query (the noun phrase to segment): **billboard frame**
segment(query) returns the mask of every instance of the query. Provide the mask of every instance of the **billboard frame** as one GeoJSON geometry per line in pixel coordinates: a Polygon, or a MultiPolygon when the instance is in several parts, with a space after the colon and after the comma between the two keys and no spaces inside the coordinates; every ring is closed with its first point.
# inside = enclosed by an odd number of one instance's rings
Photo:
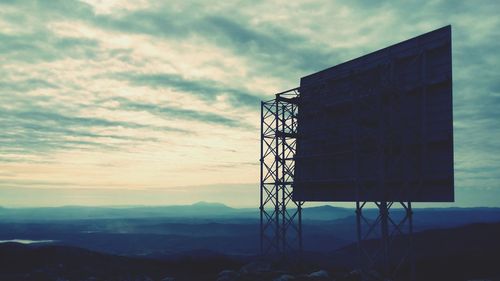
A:
{"type": "MultiPolygon", "coordinates": [[[[261,254],[268,256],[276,255],[287,261],[300,261],[302,250],[302,207],[305,201],[315,201],[295,197],[296,189],[296,163],[298,146],[300,135],[298,128],[301,92],[303,88],[301,82],[301,87],[277,94],[275,99],[261,103],[261,121],[260,196],[261,254]],[[288,239],[290,234],[297,238],[293,243],[288,239]]],[[[365,277],[383,280],[404,278],[404,280],[415,280],[416,274],[413,244],[413,215],[412,202],[418,201],[411,197],[403,197],[398,200],[390,200],[396,198],[364,198],[358,195],[352,200],[342,200],[356,203],[355,209],[360,273],[365,277]],[[364,216],[363,210],[367,208],[367,204],[374,204],[378,214],[376,218],[364,216]],[[403,209],[403,216],[391,216],[390,209],[398,206],[403,209]],[[397,241],[403,241],[402,248],[398,249],[392,245],[397,241]],[[379,269],[382,275],[372,276],[373,269],[379,269]],[[380,240],[378,247],[373,248],[373,238],[380,240]],[[405,262],[408,266],[404,271],[405,262]],[[381,233],[376,234],[378,228],[381,233]]],[[[436,32],[444,31],[449,33],[450,67],[451,65],[451,25],[441,28],[402,42],[403,43],[436,32]]],[[[451,178],[452,188],[452,198],[454,196],[453,157],[452,152],[451,178]]],[[[450,90],[452,95],[452,74],[450,69],[449,76],[450,90]]],[[[451,126],[451,146],[453,150],[453,130],[451,126]]],[[[360,189],[357,183],[355,191],[359,195],[360,189]]],[[[437,200],[423,202],[450,202],[437,200]]]]}

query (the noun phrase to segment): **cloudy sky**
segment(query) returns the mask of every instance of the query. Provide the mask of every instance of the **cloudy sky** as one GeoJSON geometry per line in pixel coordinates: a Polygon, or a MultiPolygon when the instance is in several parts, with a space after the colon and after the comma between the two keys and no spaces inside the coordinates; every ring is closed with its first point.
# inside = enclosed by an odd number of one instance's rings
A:
{"type": "Polygon", "coordinates": [[[223,202],[233,206],[256,206],[258,202],[259,152],[259,100],[272,98],[274,93],[298,86],[300,77],[448,24],[452,25],[453,43],[455,154],[457,206],[500,206],[500,25],[500,4],[495,1],[248,1],[47,0],[43,1],[1,0],[0,5],[0,206],[17,206],[160,204],[184,204],[202,200],[223,202]]]}

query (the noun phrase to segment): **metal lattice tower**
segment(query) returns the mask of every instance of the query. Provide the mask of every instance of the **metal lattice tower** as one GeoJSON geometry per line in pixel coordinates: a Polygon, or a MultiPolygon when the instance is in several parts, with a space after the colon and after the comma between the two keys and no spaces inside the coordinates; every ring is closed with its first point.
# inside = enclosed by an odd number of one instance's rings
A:
{"type": "Polygon", "coordinates": [[[260,186],[260,247],[262,255],[289,260],[299,257],[302,250],[302,234],[301,215],[303,202],[297,202],[292,200],[293,183],[295,166],[294,158],[296,151],[298,102],[299,92],[297,88],[277,94],[275,99],[261,103],[261,127],[260,186]]]}

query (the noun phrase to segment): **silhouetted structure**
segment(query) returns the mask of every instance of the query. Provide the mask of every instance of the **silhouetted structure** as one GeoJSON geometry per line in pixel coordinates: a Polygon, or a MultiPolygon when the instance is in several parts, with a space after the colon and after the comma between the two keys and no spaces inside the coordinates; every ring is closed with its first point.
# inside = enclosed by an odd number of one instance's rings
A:
{"type": "MultiPolygon", "coordinates": [[[[292,200],[287,195],[273,197],[273,201],[261,198],[261,217],[267,218],[264,206],[274,204],[276,214],[285,214],[287,203],[293,202],[300,207],[303,201],[341,201],[356,202],[356,208],[360,262],[367,271],[372,268],[380,268],[385,278],[396,278],[399,267],[406,260],[411,259],[412,207],[411,202],[454,202],[452,100],[451,25],[439,29],[302,78],[299,88],[292,91],[301,93],[289,99],[278,93],[275,100],[263,103],[262,120],[262,147],[271,147],[265,139],[270,137],[265,128],[272,128],[265,119],[272,115],[275,143],[269,153],[275,160],[270,167],[265,160],[267,149],[261,153],[261,168],[264,172],[261,178],[261,193],[273,195],[282,190],[287,194],[292,193],[292,200]],[[408,251],[392,251],[390,245],[395,236],[408,233],[408,251]],[[362,209],[371,202],[379,211],[379,216],[372,222],[363,216],[362,209]],[[380,238],[381,244],[379,249],[367,249],[362,242],[370,237],[380,238]],[[403,218],[391,218],[390,208],[399,204],[406,212],[403,218]],[[266,174],[273,174],[273,191],[269,193],[266,174]],[[284,116],[285,108],[293,108],[293,114],[284,116]],[[375,233],[380,225],[380,234],[375,233]],[[293,139],[293,146],[287,145],[293,139]]],[[[290,222],[282,218],[283,227],[277,219],[275,240],[286,239],[285,230],[290,222]]],[[[266,239],[266,220],[262,220],[262,242],[266,239]]],[[[287,248],[277,248],[278,252],[287,248]]]]}
{"type": "Polygon", "coordinates": [[[261,253],[266,255],[275,254],[287,258],[291,258],[286,253],[298,253],[297,258],[302,250],[301,212],[302,201],[292,201],[292,185],[294,181],[295,159],[297,140],[297,134],[298,92],[296,88],[282,93],[277,94],[275,99],[261,103],[261,148],[260,193],[261,253]]]}

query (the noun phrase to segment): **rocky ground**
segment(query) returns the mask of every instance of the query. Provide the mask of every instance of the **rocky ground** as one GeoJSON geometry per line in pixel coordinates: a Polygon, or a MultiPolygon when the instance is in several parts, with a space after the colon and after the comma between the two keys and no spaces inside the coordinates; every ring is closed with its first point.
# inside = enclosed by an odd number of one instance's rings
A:
{"type": "Polygon", "coordinates": [[[361,280],[361,276],[355,271],[348,272],[344,271],[330,272],[326,270],[308,270],[305,268],[294,268],[287,270],[277,268],[268,262],[262,261],[257,261],[246,264],[240,270],[223,270],[218,275],[216,281],[251,281],[255,280],[268,281],[288,281],[292,280],[297,281],[327,281],[334,280],[338,281],[345,280],[345,281],[352,280],[352,281],[361,280]]]}

